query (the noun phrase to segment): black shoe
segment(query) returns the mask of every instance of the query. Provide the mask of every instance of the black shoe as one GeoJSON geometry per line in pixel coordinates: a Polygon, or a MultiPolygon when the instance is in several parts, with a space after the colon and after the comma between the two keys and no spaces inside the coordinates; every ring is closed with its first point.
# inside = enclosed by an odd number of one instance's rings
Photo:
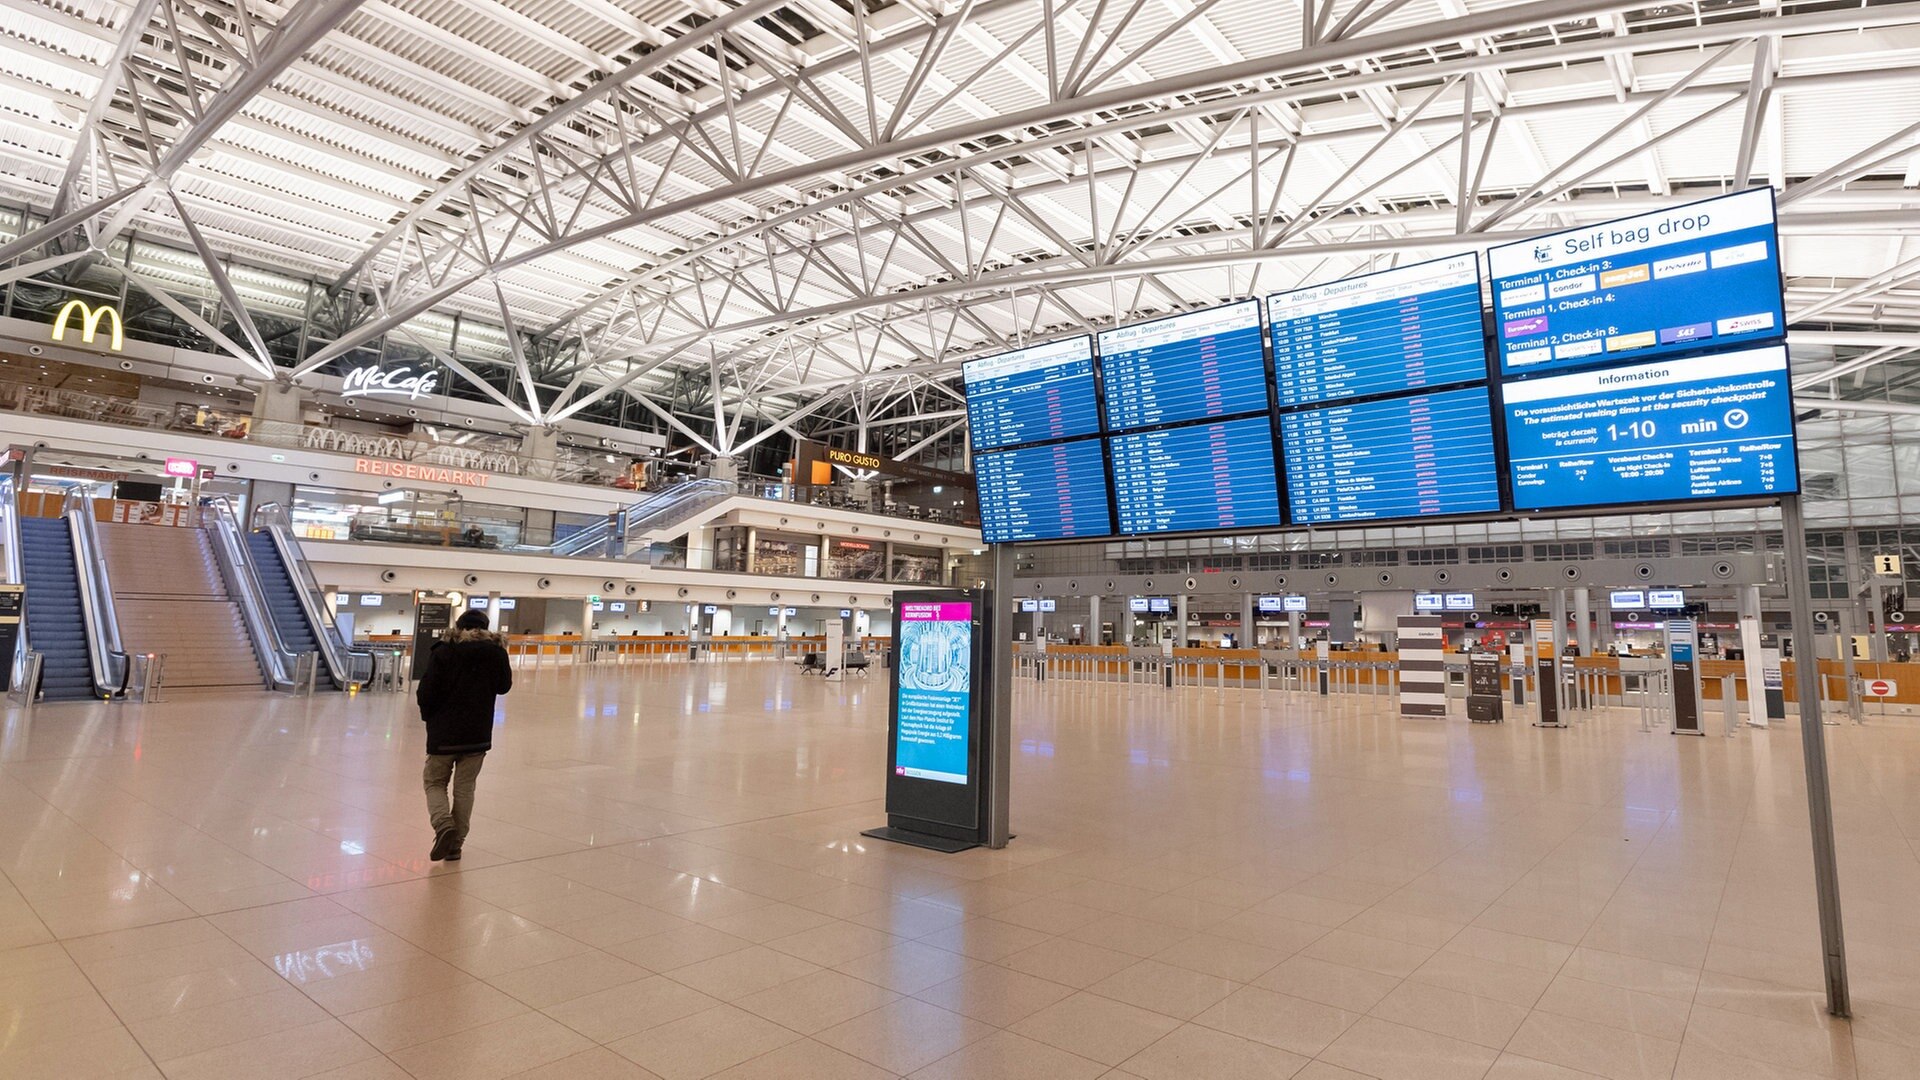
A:
{"type": "Polygon", "coordinates": [[[449,853],[445,855],[444,861],[449,862],[460,861],[462,854],[462,850],[460,846],[455,846],[449,853]]]}
{"type": "Polygon", "coordinates": [[[441,861],[450,857],[449,853],[457,853],[459,846],[458,832],[450,826],[438,832],[429,857],[433,861],[441,861]]]}

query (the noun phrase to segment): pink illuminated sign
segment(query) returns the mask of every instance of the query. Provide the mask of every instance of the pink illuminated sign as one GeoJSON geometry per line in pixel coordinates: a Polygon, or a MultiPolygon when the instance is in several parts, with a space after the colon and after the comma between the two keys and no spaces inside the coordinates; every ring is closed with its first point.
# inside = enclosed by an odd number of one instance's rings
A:
{"type": "Polygon", "coordinates": [[[191,478],[197,474],[198,464],[196,460],[170,457],[165,460],[164,467],[165,476],[191,478]]]}

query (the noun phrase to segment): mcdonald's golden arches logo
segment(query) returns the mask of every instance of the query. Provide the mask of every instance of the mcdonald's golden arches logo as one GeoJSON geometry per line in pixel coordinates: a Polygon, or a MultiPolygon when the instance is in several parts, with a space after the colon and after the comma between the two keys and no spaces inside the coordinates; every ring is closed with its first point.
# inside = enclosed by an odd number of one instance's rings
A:
{"type": "Polygon", "coordinates": [[[111,351],[121,351],[124,341],[122,320],[117,310],[108,303],[93,308],[83,301],[76,299],[70,301],[61,308],[53,325],[51,336],[52,341],[63,341],[71,319],[77,311],[80,319],[81,343],[94,344],[100,322],[104,319],[110,320],[110,337],[108,347],[111,351]]]}

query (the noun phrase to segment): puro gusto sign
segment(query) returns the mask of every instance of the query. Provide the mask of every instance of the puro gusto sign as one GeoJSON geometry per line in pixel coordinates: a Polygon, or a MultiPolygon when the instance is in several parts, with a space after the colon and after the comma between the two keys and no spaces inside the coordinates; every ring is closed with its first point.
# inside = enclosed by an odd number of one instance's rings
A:
{"type": "Polygon", "coordinates": [[[432,395],[438,390],[439,371],[424,369],[417,370],[409,364],[385,370],[378,365],[366,365],[352,369],[345,375],[341,392],[342,397],[390,396],[413,400],[432,395]]]}

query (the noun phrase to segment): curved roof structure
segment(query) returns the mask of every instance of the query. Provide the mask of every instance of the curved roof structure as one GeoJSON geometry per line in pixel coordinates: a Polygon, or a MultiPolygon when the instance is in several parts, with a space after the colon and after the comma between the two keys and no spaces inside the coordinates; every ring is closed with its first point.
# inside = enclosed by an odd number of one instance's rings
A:
{"type": "MultiPolygon", "coordinates": [[[[715,407],[789,420],[865,393],[947,383],[965,356],[1766,184],[1779,190],[1789,302],[1803,393],[1855,398],[1872,370],[1878,405],[1901,406],[1904,362],[1920,338],[1920,3],[1562,0],[885,0],[294,0],[0,0],[0,194],[42,224],[0,248],[11,277],[79,258],[131,227],[198,250],[223,290],[228,259],[296,268],[331,279],[349,299],[338,337],[293,370],[312,371],[364,342],[457,312],[507,327],[514,407],[528,422],[557,423],[605,395],[706,378],[715,407]],[[574,362],[534,373],[528,355],[565,341],[574,362]]],[[[281,372],[245,318],[221,343],[266,372],[281,372]]]]}

